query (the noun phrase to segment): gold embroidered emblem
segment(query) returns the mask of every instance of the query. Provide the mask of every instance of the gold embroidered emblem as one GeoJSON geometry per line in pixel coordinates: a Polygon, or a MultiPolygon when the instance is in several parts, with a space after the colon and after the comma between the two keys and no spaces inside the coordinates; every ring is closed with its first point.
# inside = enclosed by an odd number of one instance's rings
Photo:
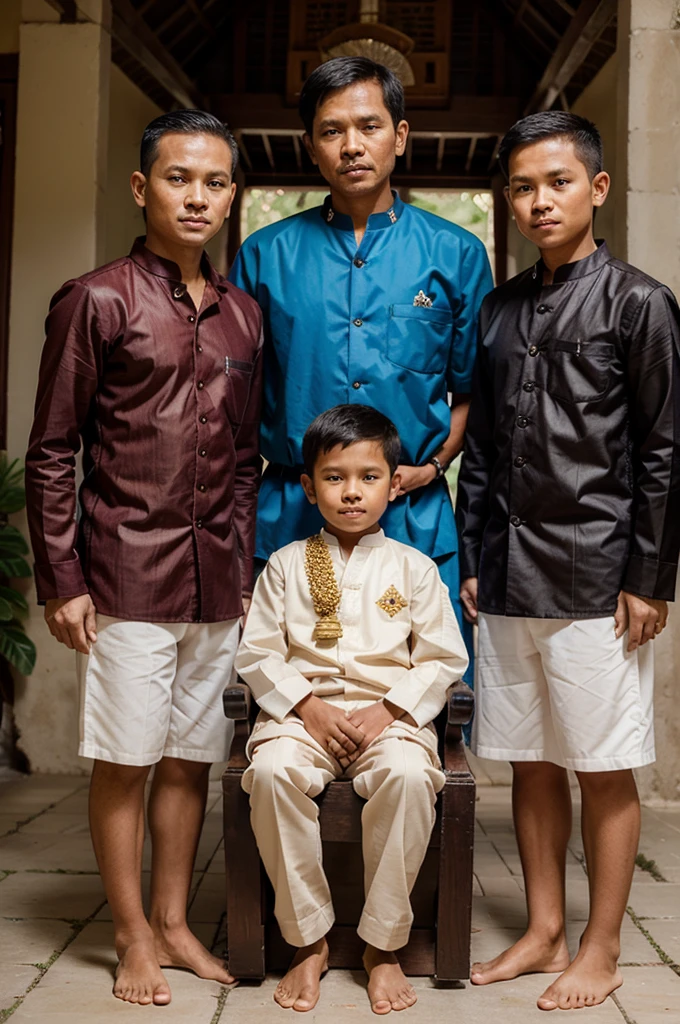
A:
{"type": "Polygon", "coordinates": [[[402,609],[407,607],[408,603],[392,584],[385,592],[375,603],[392,618],[402,609]]]}
{"type": "Polygon", "coordinates": [[[433,306],[432,299],[431,299],[421,289],[414,298],[413,303],[414,307],[424,307],[428,308],[433,306]]]}
{"type": "Polygon", "coordinates": [[[388,211],[388,216],[392,224],[396,223],[398,219],[396,214],[393,208],[388,211]]]}

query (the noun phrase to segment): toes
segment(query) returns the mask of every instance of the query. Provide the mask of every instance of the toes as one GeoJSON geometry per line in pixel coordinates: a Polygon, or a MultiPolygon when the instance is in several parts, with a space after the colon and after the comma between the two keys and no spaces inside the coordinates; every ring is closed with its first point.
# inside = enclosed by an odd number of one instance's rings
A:
{"type": "Polygon", "coordinates": [[[381,999],[372,1003],[372,1009],[374,1013],[382,1015],[389,1013],[392,1009],[392,1004],[389,1000],[381,999]]]}
{"type": "Polygon", "coordinates": [[[156,1005],[166,1005],[170,1003],[171,999],[171,994],[169,989],[163,988],[159,988],[154,992],[153,999],[153,1003],[156,1005]]]}

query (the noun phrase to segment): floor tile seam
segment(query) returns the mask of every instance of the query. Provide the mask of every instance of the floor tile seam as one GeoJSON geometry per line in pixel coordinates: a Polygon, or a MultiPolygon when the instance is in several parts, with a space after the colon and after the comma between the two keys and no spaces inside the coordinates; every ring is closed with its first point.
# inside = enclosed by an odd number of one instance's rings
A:
{"type": "MultiPolygon", "coordinates": [[[[106,900],[103,900],[88,918],[66,922],[71,924],[71,931],[61,948],[54,950],[50,957],[44,964],[40,964],[37,975],[21,996],[16,999],[12,1006],[0,1010],[0,1024],[4,1024],[23,1003],[27,997],[40,983],[43,978],[87,925],[93,921],[96,916],[106,904],[106,900]]],[[[39,966],[33,964],[29,966],[39,966]]]]}
{"type": "Polygon", "coordinates": [[[638,929],[648,942],[652,948],[656,951],[665,966],[669,967],[674,973],[680,977],[680,965],[674,961],[672,957],[667,954],[646,928],[642,925],[642,919],[635,912],[631,906],[627,906],[626,912],[638,929]]]}
{"type": "Polygon", "coordinates": [[[217,996],[217,1005],[214,1013],[209,1024],[219,1024],[223,1012],[225,1008],[230,991],[230,989],[222,985],[218,998],[217,996]]]}
{"type": "Polygon", "coordinates": [[[626,1024],[637,1024],[637,1021],[632,1017],[627,1012],[616,993],[614,991],[610,997],[622,1016],[626,1024]]]}
{"type": "Polygon", "coordinates": [[[48,805],[41,810],[30,816],[17,822],[14,827],[1,835],[0,838],[4,838],[19,833],[21,829],[30,824],[51,810],[53,810],[59,806],[59,804],[73,796],[86,787],[81,786],[66,794],[58,800],[48,805]]]}

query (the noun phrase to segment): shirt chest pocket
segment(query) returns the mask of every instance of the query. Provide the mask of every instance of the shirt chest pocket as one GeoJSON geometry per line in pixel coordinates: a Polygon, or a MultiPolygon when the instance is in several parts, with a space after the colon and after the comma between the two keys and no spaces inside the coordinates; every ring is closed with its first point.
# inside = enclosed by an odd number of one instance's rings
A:
{"type": "Polygon", "coordinates": [[[225,385],[225,399],[229,418],[234,425],[240,425],[245,414],[250,394],[254,364],[249,361],[239,360],[226,356],[224,361],[225,385]]]}
{"type": "Polygon", "coordinates": [[[607,342],[594,341],[590,342],[555,340],[547,345],[548,371],[547,389],[550,395],[564,402],[575,403],[591,402],[602,398],[610,388],[612,377],[612,363],[615,353],[614,345],[607,342]]]}
{"type": "Polygon", "coordinates": [[[446,369],[451,345],[453,318],[449,309],[398,304],[390,306],[386,338],[386,355],[388,360],[398,365],[415,372],[429,374],[442,373],[446,369]]]}

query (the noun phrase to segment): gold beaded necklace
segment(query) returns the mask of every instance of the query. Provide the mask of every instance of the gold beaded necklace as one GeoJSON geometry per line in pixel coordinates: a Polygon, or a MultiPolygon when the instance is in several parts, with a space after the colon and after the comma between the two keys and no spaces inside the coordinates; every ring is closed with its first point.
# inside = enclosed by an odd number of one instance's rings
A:
{"type": "Polygon", "coordinates": [[[305,569],[315,612],[320,617],[315,626],[312,638],[319,643],[331,644],[344,635],[342,625],[336,616],[341,597],[337,584],[332,558],[327,544],[321,535],[316,535],[307,539],[305,555],[305,569]]]}

